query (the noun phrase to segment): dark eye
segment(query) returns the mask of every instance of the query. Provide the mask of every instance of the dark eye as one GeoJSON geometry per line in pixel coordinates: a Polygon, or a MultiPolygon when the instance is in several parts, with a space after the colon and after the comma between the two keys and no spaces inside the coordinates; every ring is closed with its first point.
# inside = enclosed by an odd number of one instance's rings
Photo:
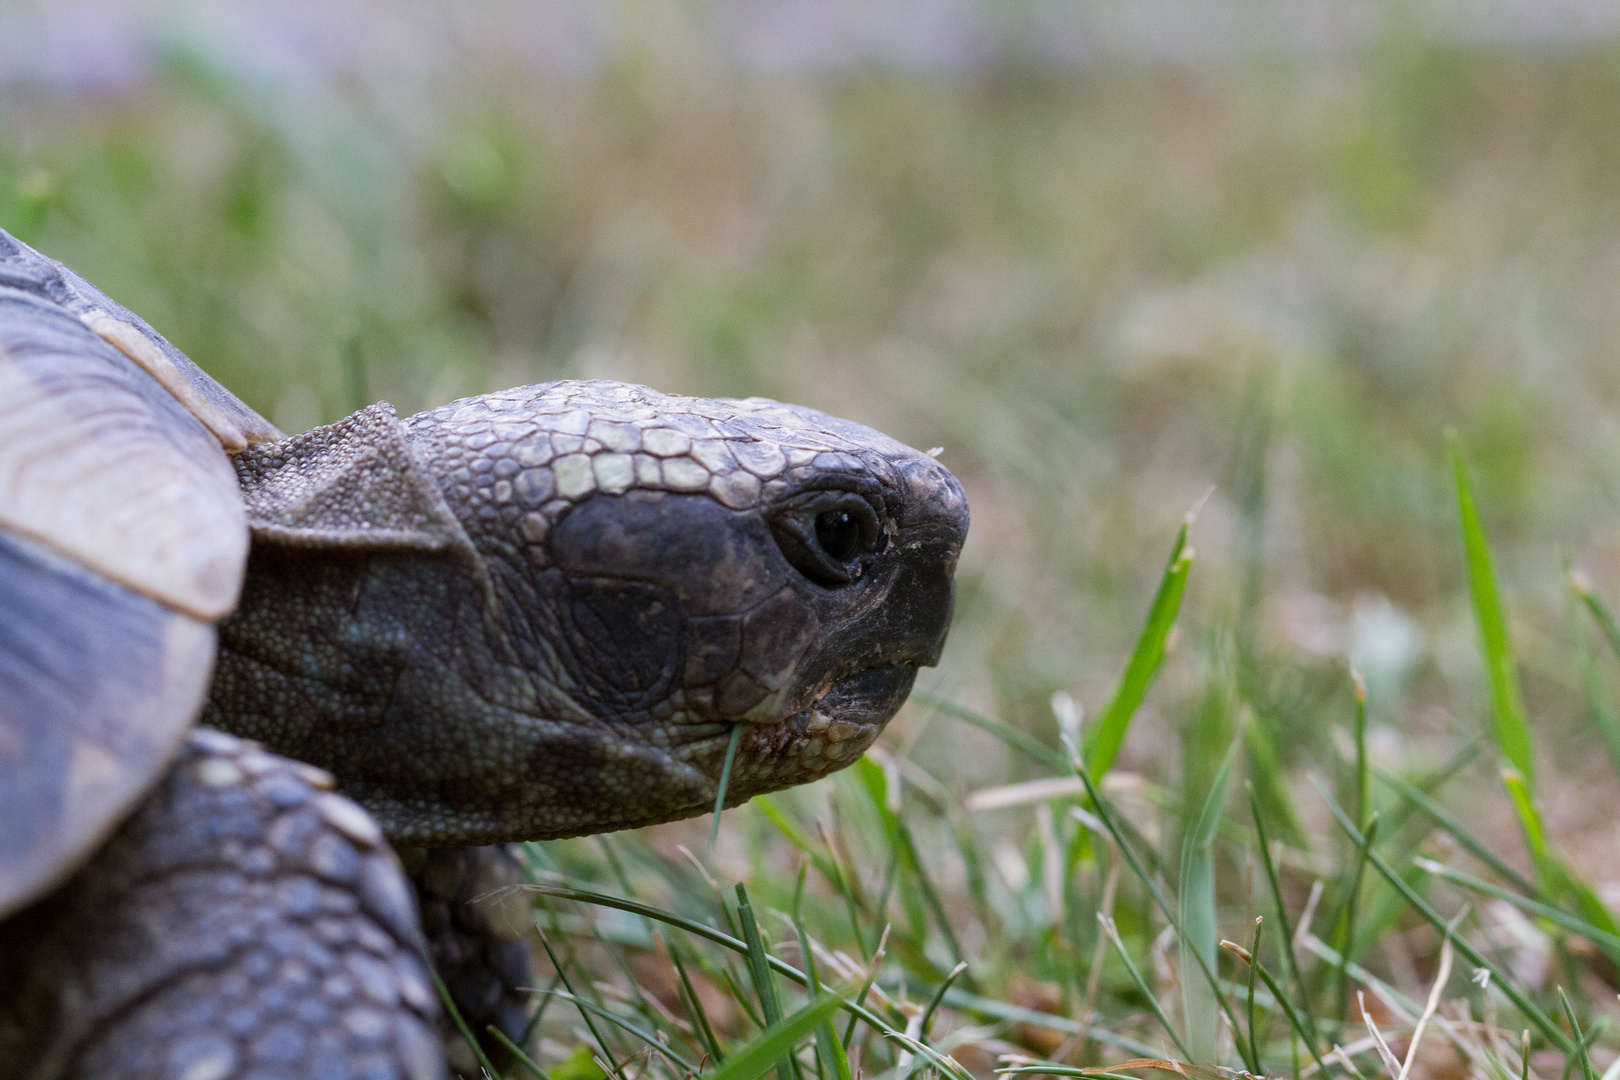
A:
{"type": "Polygon", "coordinates": [[[822,549],[835,563],[848,563],[861,549],[861,529],[859,520],[848,510],[839,509],[825,511],[817,515],[815,522],[815,536],[822,549]]]}
{"type": "Polygon", "coordinates": [[[813,491],[794,498],[771,515],[771,527],[780,548],[790,564],[807,578],[823,586],[834,587],[858,580],[864,572],[870,556],[885,550],[888,539],[874,505],[861,495],[847,491],[813,491]]]}

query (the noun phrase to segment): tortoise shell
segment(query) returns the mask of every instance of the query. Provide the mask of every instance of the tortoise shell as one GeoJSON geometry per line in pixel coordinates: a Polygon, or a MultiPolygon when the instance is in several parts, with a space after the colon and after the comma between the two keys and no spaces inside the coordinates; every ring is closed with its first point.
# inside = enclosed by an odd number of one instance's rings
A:
{"type": "Polygon", "coordinates": [[[204,702],[215,652],[214,623],[237,604],[249,545],[248,520],[227,451],[282,437],[276,429],[217,383],[145,323],[66,268],[0,230],[0,918],[49,890],[95,849],[161,775],[204,702]]]}

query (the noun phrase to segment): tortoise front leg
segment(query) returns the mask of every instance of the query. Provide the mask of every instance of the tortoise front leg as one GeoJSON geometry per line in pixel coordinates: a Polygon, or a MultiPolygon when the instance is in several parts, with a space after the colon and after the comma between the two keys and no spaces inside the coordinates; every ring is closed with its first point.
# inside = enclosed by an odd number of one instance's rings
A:
{"type": "MultiPolygon", "coordinates": [[[[432,962],[465,1023],[479,1039],[483,1051],[499,1069],[512,1065],[509,1052],[487,1032],[491,1024],[515,1043],[521,1043],[527,1030],[535,981],[529,948],[533,930],[529,896],[513,888],[524,880],[518,857],[509,845],[465,848],[402,849],[399,853],[416,890],[423,928],[432,962]]],[[[443,1022],[441,1026],[453,1068],[466,1076],[477,1076],[478,1066],[460,1035],[443,1022]]]]}
{"type": "Polygon", "coordinates": [[[436,996],[421,959],[424,948],[410,889],[376,826],[355,804],[334,793],[328,775],[209,729],[198,729],[160,785],[95,857],[65,885],[0,927],[0,1079],[225,1080],[263,1075],[296,1079],[439,1080],[446,1075],[436,996]]]}

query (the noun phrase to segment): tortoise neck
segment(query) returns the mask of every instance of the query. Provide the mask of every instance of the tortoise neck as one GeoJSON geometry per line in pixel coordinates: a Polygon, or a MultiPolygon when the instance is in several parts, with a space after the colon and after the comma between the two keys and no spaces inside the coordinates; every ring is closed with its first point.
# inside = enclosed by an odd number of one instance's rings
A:
{"type": "Polygon", "coordinates": [[[340,778],[364,774],[372,757],[383,750],[374,740],[409,704],[411,672],[436,666],[423,658],[447,636],[443,627],[454,622],[458,595],[467,593],[459,568],[447,563],[398,556],[299,548],[254,543],[238,609],[219,626],[219,651],[208,701],[200,721],[243,737],[258,740],[274,751],[327,768],[340,778]]]}

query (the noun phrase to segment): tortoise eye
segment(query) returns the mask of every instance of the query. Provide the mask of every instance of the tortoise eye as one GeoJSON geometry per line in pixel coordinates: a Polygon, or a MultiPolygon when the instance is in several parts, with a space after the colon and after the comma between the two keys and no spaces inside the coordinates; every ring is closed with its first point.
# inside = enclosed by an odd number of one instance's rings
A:
{"type": "Polygon", "coordinates": [[[825,511],[816,516],[814,527],[816,540],[830,559],[838,563],[848,563],[861,549],[861,529],[859,520],[847,509],[825,511]]]}
{"type": "Polygon", "coordinates": [[[831,587],[853,582],[862,576],[870,556],[884,550],[888,539],[877,512],[869,501],[861,495],[847,491],[824,490],[811,492],[791,501],[772,515],[771,526],[779,547],[790,564],[812,581],[831,587]]]}

